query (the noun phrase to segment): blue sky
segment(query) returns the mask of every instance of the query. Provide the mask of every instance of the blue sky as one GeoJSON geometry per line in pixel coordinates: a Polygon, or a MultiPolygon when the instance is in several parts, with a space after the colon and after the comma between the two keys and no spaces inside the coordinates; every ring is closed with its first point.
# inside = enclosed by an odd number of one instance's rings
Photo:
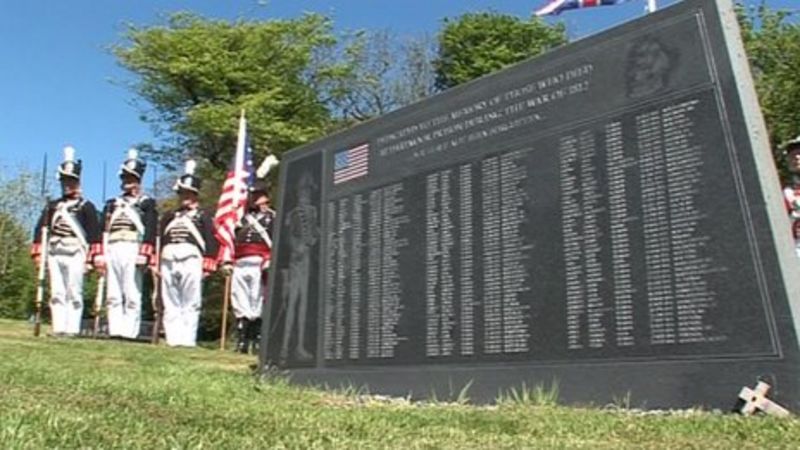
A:
{"type": "MultiPolygon", "coordinates": [[[[0,165],[0,169],[14,171],[21,167],[36,171],[40,170],[43,153],[48,155],[51,193],[58,189],[53,178],[63,145],[74,145],[84,164],[84,192],[96,204],[101,202],[103,161],[107,161],[107,196],[115,195],[117,188],[116,171],[128,147],[134,143],[151,141],[153,137],[148,127],[139,121],[137,109],[130,105],[133,95],[118,83],[127,76],[107,49],[110,45],[120,42],[125,22],[140,26],[161,23],[165,16],[176,11],[192,11],[209,18],[293,18],[307,11],[321,12],[331,16],[338,31],[361,29],[389,29],[401,36],[436,32],[443,18],[456,16],[466,12],[492,10],[527,17],[547,0],[407,0],[393,1],[371,0],[234,0],[0,0],[0,165]]],[[[644,13],[645,0],[633,0],[626,4],[569,12],[547,21],[565,21],[571,38],[582,37],[640,16],[644,13]]],[[[799,0],[768,0],[772,8],[800,8],[799,0]]],[[[658,0],[659,7],[666,7],[678,0],[658,0]]]]}

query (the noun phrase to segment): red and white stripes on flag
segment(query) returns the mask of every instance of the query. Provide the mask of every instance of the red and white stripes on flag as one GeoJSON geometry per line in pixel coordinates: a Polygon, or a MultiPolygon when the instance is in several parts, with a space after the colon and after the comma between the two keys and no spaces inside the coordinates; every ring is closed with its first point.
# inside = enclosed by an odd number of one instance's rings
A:
{"type": "Polygon", "coordinates": [[[236,151],[226,176],[218,203],[214,219],[214,234],[220,244],[218,259],[222,262],[230,262],[234,259],[235,239],[235,230],[245,213],[247,203],[248,189],[252,182],[254,172],[251,151],[248,143],[246,127],[246,120],[243,112],[240,118],[236,151]]]}
{"type": "Polygon", "coordinates": [[[553,15],[557,15],[566,10],[592,7],[617,5],[625,2],[628,0],[550,0],[547,4],[535,12],[535,16],[553,15]]]}
{"type": "Polygon", "coordinates": [[[367,175],[369,167],[369,145],[365,143],[349,149],[337,152],[334,156],[334,160],[333,181],[334,185],[367,175]]]}

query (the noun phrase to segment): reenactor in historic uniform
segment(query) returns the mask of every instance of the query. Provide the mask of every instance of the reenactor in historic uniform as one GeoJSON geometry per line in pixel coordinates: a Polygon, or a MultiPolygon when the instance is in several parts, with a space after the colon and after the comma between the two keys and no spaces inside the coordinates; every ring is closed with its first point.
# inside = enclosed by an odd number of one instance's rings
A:
{"type": "Polygon", "coordinates": [[[231,286],[232,307],[236,319],[238,339],[236,349],[240,353],[256,352],[260,338],[262,306],[265,300],[267,272],[270,262],[275,211],[271,209],[267,183],[256,181],[249,190],[247,210],[235,231],[234,261],[223,264],[223,271],[232,275],[231,286]]]}
{"type": "Polygon", "coordinates": [[[138,158],[138,152],[131,148],[119,172],[122,194],[106,203],[102,220],[107,290],[107,307],[108,329],[110,336],[134,339],[139,335],[142,300],[142,286],[145,272],[153,261],[158,217],[155,200],[142,193],[141,183],[147,164],[138,158]]]}
{"type": "Polygon", "coordinates": [[[87,266],[100,262],[96,258],[101,252],[101,236],[96,209],[90,201],[82,197],[80,184],[81,168],[81,160],[75,160],[75,149],[69,146],[64,149],[64,161],[59,165],[58,176],[62,189],[62,197],[47,204],[37,223],[31,254],[38,267],[40,263],[44,244],[48,246],[47,266],[50,284],[50,306],[52,325],[52,331],[55,336],[73,336],[80,333],[84,305],[83,300],[83,288],[84,276],[87,266]],[[48,242],[42,242],[42,229],[48,227],[48,242]]]}
{"type": "Polygon", "coordinates": [[[163,323],[167,344],[171,346],[195,346],[202,299],[202,279],[215,270],[218,244],[213,234],[211,215],[199,207],[198,196],[202,180],[194,174],[195,162],[190,160],[186,164],[185,174],[179,177],[174,187],[180,199],[180,207],[164,215],[161,222],[161,243],[160,260],[161,294],[164,306],[163,323]]]}
{"type": "Polygon", "coordinates": [[[792,232],[795,242],[795,251],[800,258],[800,135],[785,145],[784,150],[787,160],[787,164],[791,177],[789,184],[784,187],[783,192],[786,205],[792,226],[792,232]]]}

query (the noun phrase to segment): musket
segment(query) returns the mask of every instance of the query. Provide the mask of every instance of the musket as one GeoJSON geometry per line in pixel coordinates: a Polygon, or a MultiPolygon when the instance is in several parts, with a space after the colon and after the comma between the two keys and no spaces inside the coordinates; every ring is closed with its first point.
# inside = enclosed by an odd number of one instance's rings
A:
{"type": "Polygon", "coordinates": [[[98,279],[97,285],[97,289],[95,299],[93,311],[94,318],[93,329],[93,337],[97,337],[99,330],[102,305],[105,287],[105,282],[106,278],[105,274],[101,274],[98,279]]]}
{"type": "MultiPolygon", "coordinates": [[[[151,344],[158,345],[160,338],[160,334],[161,320],[163,305],[160,293],[160,275],[159,271],[160,267],[161,245],[160,217],[156,222],[154,265],[151,270],[153,285],[151,296],[151,301],[154,313],[154,321],[151,339],[151,344]]],[[[154,167],[153,194],[157,201],[157,167],[154,167]]]]}
{"type": "Polygon", "coordinates": [[[45,204],[44,215],[41,226],[40,243],[42,249],[39,267],[38,267],[36,296],[34,306],[35,313],[34,316],[34,328],[33,333],[35,337],[39,337],[41,330],[41,313],[45,290],[46,267],[48,262],[49,242],[50,204],[49,194],[47,194],[46,183],[47,159],[47,155],[45,152],[43,167],[41,193],[45,200],[45,204]]]}
{"type": "Polygon", "coordinates": [[[155,265],[151,269],[153,285],[151,296],[151,300],[154,313],[154,319],[153,330],[151,338],[151,343],[155,345],[159,344],[162,310],[163,306],[160,291],[160,276],[159,272],[160,262],[160,249],[161,239],[159,227],[157,224],[157,230],[155,246],[155,265]]]}
{"type": "MultiPolygon", "coordinates": [[[[100,321],[106,278],[106,272],[108,269],[108,261],[105,257],[108,242],[109,218],[108,212],[107,211],[103,221],[104,227],[102,238],[103,257],[105,261],[105,268],[98,277],[97,288],[93,310],[94,321],[93,324],[92,336],[96,338],[97,337],[100,325],[100,321]]],[[[106,163],[104,160],[103,165],[103,181],[102,200],[106,202],[106,163]]]]}

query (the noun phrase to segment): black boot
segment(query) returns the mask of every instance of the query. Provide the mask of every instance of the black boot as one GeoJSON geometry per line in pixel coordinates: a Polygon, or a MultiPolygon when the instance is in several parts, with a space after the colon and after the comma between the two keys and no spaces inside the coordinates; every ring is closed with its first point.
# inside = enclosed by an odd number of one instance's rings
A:
{"type": "Polygon", "coordinates": [[[243,353],[247,353],[248,349],[248,330],[251,322],[244,318],[239,318],[241,319],[237,319],[236,325],[237,331],[237,337],[236,352],[243,353]]]}
{"type": "Polygon", "coordinates": [[[249,331],[248,335],[249,341],[249,346],[251,354],[258,355],[260,347],[261,333],[262,320],[259,318],[250,321],[249,331]]]}

